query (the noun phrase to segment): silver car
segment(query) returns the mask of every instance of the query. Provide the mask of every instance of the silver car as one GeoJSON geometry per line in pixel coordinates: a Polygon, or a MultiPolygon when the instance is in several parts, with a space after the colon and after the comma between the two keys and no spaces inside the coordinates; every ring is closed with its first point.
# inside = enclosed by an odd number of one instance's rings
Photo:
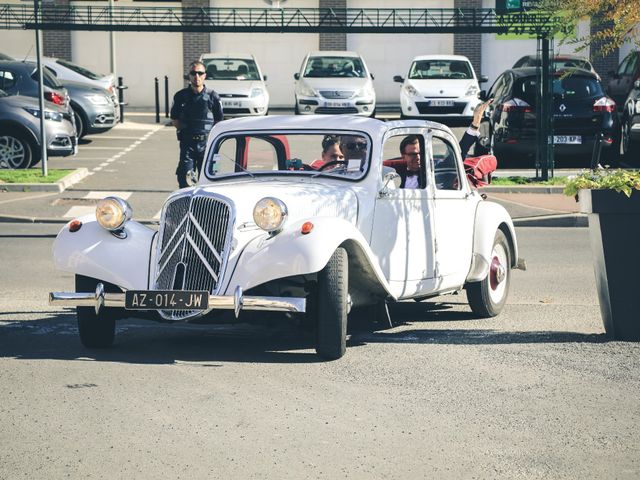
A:
{"type": "MultiPolygon", "coordinates": [[[[0,89],[0,168],[28,168],[37,164],[40,160],[40,110],[37,99],[20,95],[8,95],[0,89]]],[[[49,156],[66,156],[75,154],[77,144],[75,129],[65,108],[49,102],[45,102],[45,123],[47,146],[47,152],[49,156]]]]}

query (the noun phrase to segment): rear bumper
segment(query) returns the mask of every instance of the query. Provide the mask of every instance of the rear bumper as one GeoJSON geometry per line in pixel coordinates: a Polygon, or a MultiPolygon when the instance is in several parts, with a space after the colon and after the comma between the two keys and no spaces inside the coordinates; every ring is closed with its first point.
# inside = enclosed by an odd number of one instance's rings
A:
{"type": "MultiPolygon", "coordinates": [[[[209,310],[234,310],[236,318],[242,310],[269,311],[295,313],[306,313],[306,298],[244,296],[241,288],[237,287],[233,296],[209,295],[209,310]]],[[[99,282],[95,292],[82,293],[72,292],[49,292],[49,304],[55,306],[94,307],[97,313],[102,307],[125,308],[125,293],[105,293],[103,284],[99,282]]]]}

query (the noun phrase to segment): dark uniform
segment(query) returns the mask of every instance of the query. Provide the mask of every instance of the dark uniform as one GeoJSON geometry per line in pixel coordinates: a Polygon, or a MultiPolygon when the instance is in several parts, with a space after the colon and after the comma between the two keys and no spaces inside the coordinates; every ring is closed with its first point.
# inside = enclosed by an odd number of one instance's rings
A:
{"type": "Polygon", "coordinates": [[[176,173],[180,189],[189,186],[187,182],[187,173],[191,171],[200,173],[202,167],[208,134],[215,123],[223,120],[223,111],[219,95],[215,91],[205,88],[199,93],[195,93],[190,86],[175,93],[170,115],[171,119],[179,121],[178,139],[180,143],[180,157],[176,173]]]}

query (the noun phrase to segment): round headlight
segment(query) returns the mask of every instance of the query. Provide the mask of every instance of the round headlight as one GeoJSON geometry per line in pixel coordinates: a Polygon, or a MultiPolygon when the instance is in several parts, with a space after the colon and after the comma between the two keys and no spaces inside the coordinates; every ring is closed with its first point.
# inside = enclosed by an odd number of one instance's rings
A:
{"type": "Polygon", "coordinates": [[[104,228],[110,231],[115,231],[121,229],[126,222],[131,218],[132,210],[129,204],[123,199],[116,197],[106,197],[98,202],[96,209],[96,218],[99,224],[104,228]]]}
{"type": "Polygon", "coordinates": [[[287,207],[281,200],[271,197],[265,197],[257,202],[253,211],[253,217],[257,226],[266,231],[271,232],[278,231],[284,223],[287,215],[287,207]]]}

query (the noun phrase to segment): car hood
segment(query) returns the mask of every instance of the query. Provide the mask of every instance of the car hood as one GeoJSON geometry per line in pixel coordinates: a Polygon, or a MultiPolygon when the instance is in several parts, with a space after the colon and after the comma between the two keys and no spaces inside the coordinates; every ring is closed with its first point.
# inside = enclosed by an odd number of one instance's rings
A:
{"type": "Polygon", "coordinates": [[[464,79],[453,80],[449,79],[445,80],[439,79],[427,80],[429,79],[412,79],[405,82],[413,87],[418,91],[420,95],[427,97],[464,97],[469,87],[473,85],[477,86],[477,81],[474,80],[464,79]]]}
{"type": "Polygon", "coordinates": [[[251,92],[253,88],[264,88],[263,82],[258,80],[254,81],[245,81],[223,80],[205,80],[205,84],[208,89],[212,89],[220,95],[227,95],[229,94],[250,96],[251,92]]]}
{"type": "Polygon", "coordinates": [[[103,94],[107,96],[111,96],[109,92],[103,88],[102,88],[86,83],[64,80],[60,80],[60,82],[69,92],[72,96],[75,94],[103,94]]]}
{"type": "Polygon", "coordinates": [[[357,197],[349,185],[341,185],[339,181],[329,183],[324,178],[322,184],[311,178],[295,181],[257,179],[246,179],[234,181],[219,181],[214,183],[196,187],[194,193],[203,192],[220,195],[229,199],[233,202],[236,210],[236,226],[249,223],[253,225],[253,210],[256,203],[264,197],[275,197],[284,202],[288,210],[287,223],[292,223],[296,221],[321,216],[339,217],[351,222],[355,223],[357,219],[358,207],[357,197]]]}
{"type": "MultiPolygon", "coordinates": [[[[10,105],[17,108],[22,108],[26,107],[38,109],[39,111],[39,102],[37,98],[33,97],[29,97],[21,95],[11,95],[13,96],[2,97],[2,100],[5,105],[10,105]]],[[[48,101],[44,101],[45,109],[48,110],[61,113],[65,113],[67,109],[48,101]]]]}
{"type": "Polygon", "coordinates": [[[371,86],[371,82],[369,78],[311,78],[305,77],[300,80],[315,90],[350,90],[357,91],[368,86],[371,86]]]}

